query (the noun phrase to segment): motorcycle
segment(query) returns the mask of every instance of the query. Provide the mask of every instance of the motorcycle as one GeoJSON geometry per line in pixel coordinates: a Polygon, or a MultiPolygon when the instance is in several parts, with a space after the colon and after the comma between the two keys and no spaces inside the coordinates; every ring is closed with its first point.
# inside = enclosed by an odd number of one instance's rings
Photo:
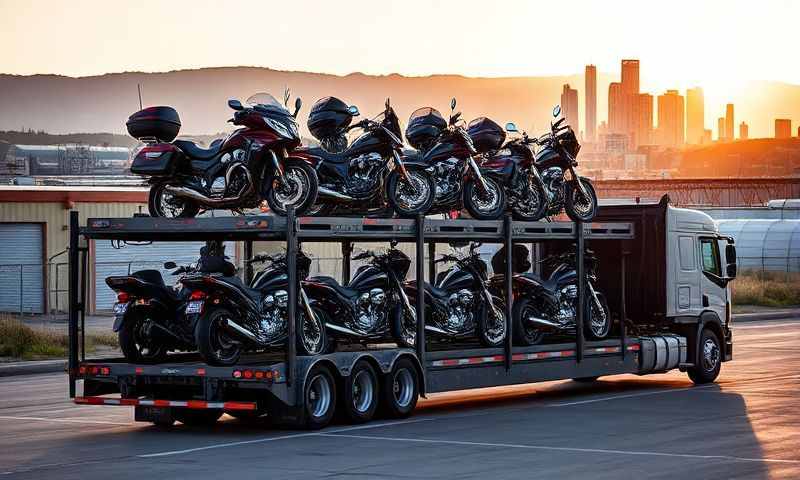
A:
{"type": "MultiPolygon", "coordinates": [[[[576,267],[576,255],[574,251],[546,257],[541,263],[552,272],[546,279],[529,272],[522,273],[515,267],[512,282],[515,300],[513,304],[512,321],[514,330],[513,337],[519,345],[533,345],[541,343],[547,333],[565,333],[574,334],[576,326],[578,281],[576,267]]],[[[597,260],[591,251],[586,251],[585,260],[587,279],[584,311],[587,315],[584,324],[585,335],[589,338],[597,340],[605,339],[610,333],[612,323],[609,309],[605,296],[596,289],[597,279],[596,272],[597,260]]],[[[499,274],[492,277],[492,290],[498,294],[505,291],[505,275],[499,274]]],[[[495,258],[505,258],[504,246],[495,254],[495,258]]],[[[519,245],[514,248],[525,248],[519,245]]]]}
{"type": "Polygon", "coordinates": [[[304,284],[313,305],[325,312],[328,319],[327,326],[334,338],[352,340],[362,342],[393,339],[400,342],[392,328],[398,317],[409,316],[415,317],[415,310],[403,288],[403,283],[411,263],[410,257],[396,248],[397,242],[392,242],[390,248],[381,253],[366,251],[352,257],[353,260],[371,260],[358,268],[353,277],[346,285],[340,285],[335,279],[325,276],[308,277],[304,284]]]}
{"type": "Polygon", "coordinates": [[[286,215],[287,207],[293,205],[299,215],[313,205],[317,198],[318,179],[312,166],[301,160],[289,157],[289,152],[299,146],[301,141],[295,118],[302,104],[300,99],[296,98],[294,114],[289,113],[286,107],[289,96],[287,89],[282,106],[272,95],[261,93],[251,96],[244,105],[238,100],[229,100],[228,105],[234,112],[233,118],[228,121],[240,127],[223,139],[216,139],[207,150],[188,140],[174,140],[181,126],[178,113],[170,107],[150,107],[133,114],[126,124],[130,135],[146,143],[135,153],[131,168],[132,173],[147,177],[150,185],[148,207],[151,217],[194,217],[202,210],[230,208],[236,214],[246,209],[259,207],[264,198],[272,211],[279,215],[286,215]]]}
{"type": "MultiPolygon", "coordinates": [[[[185,276],[181,281],[191,293],[185,309],[188,324],[195,325],[195,342],[200,353],[206,362],[212,365],[230,366],[236,363],[244,350],[264,349],[285,344],[288,336],[288,272],[286,255],[280,254],[271,256],[262,254],[254,257],[249,263],[269,263],[268,267],[254,276],[250,285],[245,285],[237,276],[228,276],[217,273],[185,276]]],[[[303,288],[303,282],[298,282],[299,304],[296,311],[297,321],[297,350],[299,355],[315,355],[324,353],[327,343],[324,320],[324,314],[311,306],[303,288]]],[[[304,278],[308,273],[312,261],[300,251],[297,257],[298,278],[304,278]]]]}
{"type": "MultiPolygon", "coordinates": [[[[452,267],[438,275],[435,286],[424,282],[424,292],[426,315],[425,333],[448,340],[457,340],[477,337],[482,345],[489,347],[496,347],[502,344],[506,336],[506,319],[505,304],[499,295],[492,293],[489,289],[486,265],[476,250],[482,244],[473,242],[470,246],[468,255],[462,257],[446,254],[434,261],[438,263],[449,262],[455,263],[452,267]]],[[[396,326],[403,346],[413,347],[416,339],[416,321],[411,317],[405,317],[403,323],[396,326]]],[[[417,281],[409,281],[404,284],[406,295],[411,298],[416,298],[418,287],[417,281]]]]}
{"type": "MultiPolygon", "coordinates": [[[[535,153],[533,162],[539,174],[534,173],[532,168],[528,168],[530,183],[540,193],[544,192],[546,203],[546,211],[542,214],[540,206],[534,206],[524,214],[531,219],[540,215],[558,215],[563,209],[572,220],[578,222],[591,222],[598,213],[598,201],[594,187],[588,178],[578,176],[575,168],[578,164],[576,160],[580,145],[572,128],[565,123],[565,117],[551,123],[551,131],[537,139],[531,139],[523,132],[520,144],[527,145],[535,144],[540,147],[535,153]],[[564,178],[567,170],[570,174],[570,179],[564,178]]],[[[510,132],[519,132],[513,123],[508,123],[505,129],[510,132]]],[[[560,106],[556,106],[553,111],[553,116],[558,117],[561,112],[560,106]]]]}
{"type": "MultiPolygon", "coordinates": [[[[501,181],[486,173],[476,162],[474,156],[478,153],[472,139],[464,127],[460,112],[454,113],[457,100],[451,99],[451,114],[447,125],[434,140],[424,143],[428,148],[415,154],[407,154],[409,158],[419,158],[420,162],[427,166],[426,170],[432,174],[435,182],[435,197],[432,208],[428,213],[448,213],[461,210],[464,206],[473,218],[482,220],[497,219],[504,212],[506,204],[505,194],[501,181]]],[[[409,125],[414,120],[413,115],[409,125]]]]}
{"type": "Polygon", "coordinates": [[[403,148],[402,135],[397,117],[387,98],[385,105],[385,111],[373,119],[365,119],[350,126],[351,119],[360,114],[356,106],[347,106],[340,100],[333,97],[326,97],[317,102],[312,109],[308,122],[309,129],[316,138],[320,139],[323,147],[307,148],[291,152],[290,158],[312,165],[319,179],[319,198],[310,213],[314,215],[346,215],[372,213],[376,211],[385,211],[387,202],[399,216],[408,217],[427,212],[434,201],[434,183],[430,175],[423,169],[424,165],[404,160],[400,154],[403,148]],[[357,127],[364,132],[348,146],[345,133],[357,127]]]}

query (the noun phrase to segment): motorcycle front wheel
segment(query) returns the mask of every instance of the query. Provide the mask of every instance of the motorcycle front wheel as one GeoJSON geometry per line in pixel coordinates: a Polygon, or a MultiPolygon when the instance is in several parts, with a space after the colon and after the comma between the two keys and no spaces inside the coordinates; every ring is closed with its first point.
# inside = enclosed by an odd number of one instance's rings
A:
{"type": "Polygon", "coordinates": [[[237,362],[244,348],[243,344],[229,333],[226,324],[227,320],[234,318],[232,313],[223,307],[207,307],[198,320],[195,331],[195,340],[201,357],[210,365],[223,366],[231,366],[237,362]]]}
{"type": "Polygon", "coordinates": [[[586,337],[596,340],[601,340],[607,338],[611,330],[612,322],[608,305],[604,295],[599,293],[597,294],[602,310],[597,305],[587,290],[587,303],[585,308],[585,312],[589,312],[588,318],[585,324],[586,337]]]}
{"type": "Polygon", "coordinates": [[[464,201],[466,209],[473,218],[479,220],[494,220],[500,217],[506,209],[506,200],[503,186],[496,180],[490,177],[484,177],[486,187],[486,191],[482,192],[476,181],[472,179],[467,182],[464,187],[464,201]]]}
{"type": "Polygon", "coordinates": [[[271,211],[280,216],[286,216],[289,205],[295,207],[295,215],[303,215],[317,200],[319,184],[316,172],[311,166],[302,162],[293,162],[286,165],[284,169],[284,181],[274,176],[264,180],[270,183],[266,187],[266,200],[271,211]]]}
{"type": "Polygon", "coordinates": [[[325,314],[322,310],[311,307],[315,317],[312,319],[303,311],[298,317],[300,321],[296,331],[297,343],[297,351],[299,355],[311,356],[325,354],[329,348],[329,343],[325,326],[326,322],[326,318],[325,314]]]}
{"type": "Polygon", "coordinates": [[[407,179],[402,179],[400,173],[395,169],[388,175],[386,186],[388,201],[397,214],[402,217],[411,217],[428,212],[433,204],[436,190],[433,178],[426,171],[419,169],[407,169],[407,179]]]}
{"type": "Polygon", "coordinates": [[[398,304],[395,308],[392,317],[392,334],[399,347],[406,348],[414,348],[416,343],[417,324],[415,313],[408,312],[406,308],[402,305],[398,304]]]}
{"type": "Polygon", "coordinates": [[[501,345],[506,337],[507,325],[505,303],[498,297],[492,296],[493,303],[493,307],[484,303],[479,314],[477,329],[477,335],[481,344],[486,347],[496,347],[501,345]]]}
{"type": "Polygon", "coordinates": [[[587,194],[585,197],[574,181],[567,183],[565,195],[565,210],[570,219],[576,222],[589,222],[593,220],[597,214],[598,210],[598,199],[594,188],[590,180],[584,177],[578,177],[587,194]]]}
{"type": "Polygon", "coordinates": [[[148,209],[151,217],[172,218],[194,218],[199,212],[199,207],[196,203],[189,199],[176,196],[166,191],[167,183],[158,183],[151,186],[148,197],[148,209]]]}
{"type": "Polygon", "coordinates": [[[544,217],[547,212],[548,204],[546,194],[540,185],[536,184],[531,186],[525,193],[526,197],[513,202],[511,208],[514,218],[521,221],[537,221],[544,217]]]}

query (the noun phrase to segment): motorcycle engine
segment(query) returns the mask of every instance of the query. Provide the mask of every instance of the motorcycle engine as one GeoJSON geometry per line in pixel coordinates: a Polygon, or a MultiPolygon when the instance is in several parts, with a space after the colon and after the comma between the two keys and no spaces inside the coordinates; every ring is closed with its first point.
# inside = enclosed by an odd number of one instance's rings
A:
{"type": "Polygon", "coordinates": [[[437,199],[453,195],[459,188],[462,180],[461,175],[460,160],[451,157],[447,160],[436,164],[434,168],[434,175],[436,186],[436,191],[435,196],[437,199]]]}
{"type": "Polygon", "coordinates": [[[377,288],[373,288],[368,292],[362,293],[357,301],[357,308],[355,321],[355,325],[358,330],[369,332],[373,331],[377,327],[385,322],[387,317],[386,306],[386,295],[383,289],[377,288]]]}
{"type": "Polygon", "coordinates": [[[380,180],[377,172],[384,163],[383,158],[377,153],[372,152],[358,156],[350,161],[349,167],[348,190],[356,194],[370,191],[374,189],[376,184],[380,180]]]}
{"type": "Polygon", "coordinates": [[[559,322],[574,321],[576,314],[577,285],[568,285],[562,288],[559,292],[559,309],[557,315],[559,322]]]}
{"type": "Polygon", "coordinates": [[[474,315],[473,314],[474,296],[472,292],[466,289],[462,289],[448,296],[448,315],[446,321],[446,328],[452,331],[463,331],[471,327],[474,315]]]}
{"type": "Polygon", "coordinates": [[[288,316],[288,292],[285,290],[277,290],[277,291],[267,294],[262,301],[261,306],[261,315],[259,325],[259,336],[266,339],[274,338],[286,329],[286,324],[288,316]]]}

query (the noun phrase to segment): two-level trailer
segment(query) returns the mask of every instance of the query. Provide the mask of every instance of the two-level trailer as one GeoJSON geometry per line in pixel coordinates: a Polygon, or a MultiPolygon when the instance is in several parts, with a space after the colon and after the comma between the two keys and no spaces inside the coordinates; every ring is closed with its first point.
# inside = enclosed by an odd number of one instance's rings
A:
{"type": "MultiPolygon", "coordinates": [[[[402,219],[247,216],[187,219],[168,219],[144,217],[90,219],[81,227],[76,211],[70,216],[70,250],[69,389],[75,403],[135,406],[135,419],[160,424],[214,422],[225,412],[240,417],[265,415],[303,428],[321,428],[329,422],[335,407],[362,401],[366,390],[378,398],[379,410],[387,416],[402,417],[413,412],[418,396],[441,392],[565,379],[590,379],[607,375],[659,373],[678,368],[687,372],[695,382],[713,382],[723,362],[732,359],[729,282],[736,274],[735,249],[730,238],[720,236],[712,220],[701,212],[671,207],[666,197],[658,204],[605,206],[595,223],[549,222],[515,222],[509,216],[499,221],[402,219]],[[151,241],[223,240],[244,242],[245,256],[252,255],[252,243],[261,240],[285,241],[289,266],[289,337],[286,348],[279,352],[245,355],[235,367],[218,367],[204,364],[196,354],[173,354],[165,364],[131,364],[123,359],[87,360],[83,340],[90,242],[94,240],[151,241]],[[298,279],[295,258],[299,242],[339,242],[345,254],[358,242],[388,242],[392,240],[411,243],[416,254],[415,276],[419,285],[426,277],[426,246],[431,261],[436,243],[471,240],[504,245],[507,256],[504,273],[507,335],[503,348],[442,348],[426,340],[423,288],[414,300],[419,320],[415,350],[391,347],[354,348],[318,356],[297,356],[295,324],[298,279]],[[612,340],[585,341],[583,333],[585,282],[578,282],[578,313],[574,335],[554,343],[525,347],[515,346],[511,322],[513,305],[511,246],[516,243],[531,245],[539,253],[576,246],[578,277],[585,279],[584,252],[589,246],[600,260],[598,284],[606,295],[615,321],[612,340]],[[365,383],[362,372],[365,362],[376,375],[365,383]]],[[[349,254],[342,255],[345,281],[350,275],[349,254]]],[[[427,267],[429,278],[436,278],[432,261],[427,267]]]]}

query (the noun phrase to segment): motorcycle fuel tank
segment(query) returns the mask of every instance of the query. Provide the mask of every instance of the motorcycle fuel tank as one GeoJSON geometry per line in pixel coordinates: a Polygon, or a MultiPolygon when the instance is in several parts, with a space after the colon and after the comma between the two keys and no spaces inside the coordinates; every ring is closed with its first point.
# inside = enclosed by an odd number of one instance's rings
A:
{"type": "Polygon", "coordinates": [[[347,285],[347,287],[355,290],[364,291],[374,288],[379,288],[386,289],[388,285],[388,276],[386,272],[373,265],[364,265],[357,270],[351,280],[347,285]]]}

